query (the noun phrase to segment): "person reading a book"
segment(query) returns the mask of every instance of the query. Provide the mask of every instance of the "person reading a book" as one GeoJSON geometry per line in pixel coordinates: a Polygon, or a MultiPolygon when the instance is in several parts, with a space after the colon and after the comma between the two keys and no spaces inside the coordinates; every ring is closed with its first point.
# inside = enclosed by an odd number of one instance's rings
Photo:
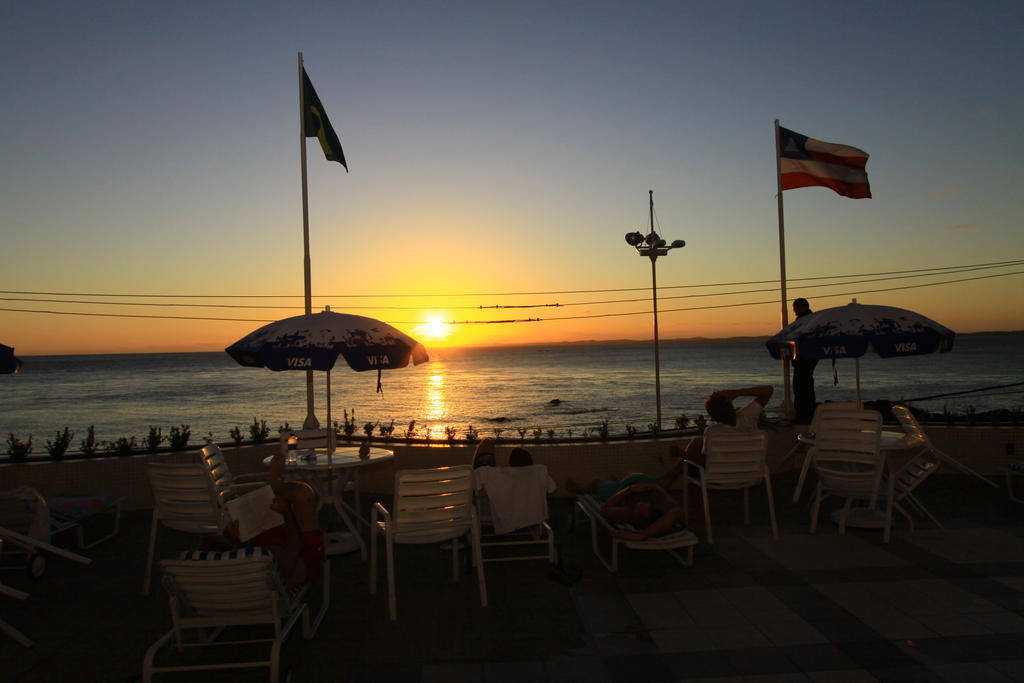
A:
{"type": "Polygon", "coordinates": [[[286,586],[291,587],[312,581],[318,576],[325,557],[325,539],[317,518],[317,493],[310,484],[302,481],[284,481],[285,454],[280,452],[273,456],[267,480],[268,486],[228,502],[229,512],[234,518],[227,528],[225,536],[206,540],[205,549],[213,549],[219,545],[265,547],[271,552],[286,586]]]}

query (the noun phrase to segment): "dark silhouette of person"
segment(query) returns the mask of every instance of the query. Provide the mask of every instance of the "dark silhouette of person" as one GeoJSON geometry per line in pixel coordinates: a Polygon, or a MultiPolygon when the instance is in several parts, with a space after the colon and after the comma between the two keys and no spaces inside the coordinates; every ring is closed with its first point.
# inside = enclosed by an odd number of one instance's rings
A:
{"type": "MultiPolygon", "coordinates": [[[[805,424],[811,423],[816,407],[816,400],[813,374],[818,360],[802,359],[797,358],[792,361],[793,368],[792,383],[796,421],[805,424]]],[[[792,301],[793,311],[797,319],[813,313],[806,298],[797,298],[792,301]]]]}

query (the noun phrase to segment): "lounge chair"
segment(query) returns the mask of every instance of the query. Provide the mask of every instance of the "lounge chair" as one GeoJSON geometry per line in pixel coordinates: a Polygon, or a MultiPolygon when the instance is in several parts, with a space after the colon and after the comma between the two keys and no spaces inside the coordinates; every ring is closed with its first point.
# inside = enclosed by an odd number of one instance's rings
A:
{"type": "Polygon", "coordinates": [[[703,450],[706,457],[705,465],[701,465],[688,460],[684,461],[684,509],[689,512],[689,484],[698,485],[701,490],[708,545],[714,543],[711,521],[708,491],[712,489],[724,490],[743,489],[744,497],[744,524],[750,524],[749,503],[749,491],[751,487],[765,483],[773,539],[779,538],[769,471],[766,461],[766,438],[762,431],[709,431],[704,435],[703,450]]]}
{"type": "Polygon", "coordinates": [[[451,541],[453,581],[459,581],[459,538],[468,535],[477,573],[481,604],[486,607],[488,603],[485,578],[480,546],[480,527],[472,497],[472,468],[468,465],[400,471],[395,474],[393,514],[379,503],[375,503],[371,513],[370,536],[370,593],[376,593],[377,579],[377,535],[383,535],[385,542],[389,616],[392,621],[397,618],[393,548],[395,544],[430,544],[451,541]]]}
{"type": "Polygon", "coordinates": [[[576,509],[584,514],[590,522],[592,545],[594,554],[610,572],[618,572],[619,545],[636,550],[655,550],[666,551],[676,560],[685,566],[693,566],[693,548],[698,542],[696,535],[686,529],[677,529],[663,535],[642,541],[629,541],[618,538],[613,532],[627,527],[613,525],[602,515],[602,502],[591,494],[578,494],[576,501],[576,509]],[[607,556],[601,552],[598,536],[599,527],[608,533],[611,544],[610,552],[607,556]],[[686,550],[685,558],[677,551],[686,550]]]}
{"type": "Polygon", "coordinates": [[[55,536],[67,531],[74,531],[78,549],[89,549],[117,535],[120,530],[121,505],[123,498],[108,494],[86,495],[63,494],[46,500],[50,513],[51,535],[55,536]],[[107,521],[100,522],[105,531],[91,538],[86,539],[85,526],[91,527],[102,519],[107,521]]]}
{"type": "MultiPolygon", "coordinates": [[[[91,564],[91,559],[49,544],[49,524],[46,505],[39,493],[30,487],[22,487],[0,496],[0,554],[15,552],[25,557],[25,568],[32,577],[42,576],[46,566],[45,554],[50,554],[82,564],[91,564]]],[[[24,647],[30,647],[34,644],[27,636],[15,627],[0,619],[0,631],[13,639],[24,647]]],[[[0,596],[18,600],[26,600],[30,597],[28,593],[0,583],[0,596]]]]}
{"type": "Polygon", "coordinates": [[[322,604],[316,618],[312,619],[306,600],[310,584],[288,591],[282,584],[272,557],[260,548],[230,553],[188,553],[185,559],[162,561],[163,583],[169,594],[172,628],[148,649],[144,658],[143,681],[149,683],[156,673],[267,667],[272,683],[280,680],[280,653],[283,641],[301,619],[303,639],[309,640],[314,636],[329,604],[330,562],[324,563],[319,583],[322,593],[322,604]],[[225,652],[238,651],[240,645],[270,643],[270,653],[265,659],[198,664],[156,665],[155,659],[160,650],[172,640],[178,653],[183,653],[185,648],[225,646],[225,652]],[[242,626],[238,640],[219,640],[223,630],[242,626]],[[268,627],[272,632],[266,637],[253,637],[252,627],[268,627]]]}
{"type": "Polygon", "coordinates": [[[145,569],[143,591],[144,595],[149,595],[158,528],[160,524],[179,531],[202,535],[220,534],[228,521],[223,502],[209,474],[208,468],[203,463],[185,464],[159,464],[153,463],[146,466],[154,503],[145,569]]]}
{"type": "Polygon", "coordinates": [[[483,562],[490,562],[544,559],[553,564],[557,562],[554,534],[548,522],[547,495],[555,489],[544,464],[520,467],[481,467],[473,471],[478,510],[482,526],[481,549],[483,562]],[[523,546],[545,546],[544,554],[518,554],[523,546]],[[516,549],[511,552],[487,553],[494,548],[516,549]]]}

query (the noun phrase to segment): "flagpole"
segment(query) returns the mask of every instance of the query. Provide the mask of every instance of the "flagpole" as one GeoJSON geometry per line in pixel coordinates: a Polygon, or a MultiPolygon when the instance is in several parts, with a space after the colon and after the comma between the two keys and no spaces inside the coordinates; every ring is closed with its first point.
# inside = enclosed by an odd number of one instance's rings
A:
{"type": "MultiPolygon", "coordinates": [[[[785,254],[784,219],[783,191],[781,180],[781,149],[779,120],[777,118],[774,122],[776,154],[777,190],[778,224],[780,260],[780,294],[782,327],[785,328],[788,324],[786,260],[785,254]]],[[[787,417],[793,417],[793,408],[791,394],[790,361],[789,357],[783,357],[783,377],[784,395],[782,409],[783,414],[787,417]]]]}
{"type": "MultiPolygon", "coordinates": [[[[304,80],[303,56],[301,50],[298,54],[298,72],[300,115],[300,149],[302,200],[303,223],[304,275],[304,298],[306,315],[311,314],[311,265],[309,245],[309,226],[308,203],[306,145],[305,125],[306,113],[304,80]]],[[[303,429],[316,429],[320,426],[314,412],[314,395],[313,370],[306,370],[306,392],[307,414],[303,424],[303,429]]]]}

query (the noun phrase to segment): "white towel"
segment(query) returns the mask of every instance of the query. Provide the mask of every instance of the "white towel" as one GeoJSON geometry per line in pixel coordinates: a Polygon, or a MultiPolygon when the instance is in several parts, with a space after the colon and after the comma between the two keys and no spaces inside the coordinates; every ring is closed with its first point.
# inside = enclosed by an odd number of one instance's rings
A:
{"type": "Polygon", "coordinates": [[[475,489],[484,489],[489,500],[495,534],[504,534],[529,526],[542,523],[548,516],[547,494],[556,490],[555,482],[549,477],[546,465],[534,465],[522,467],[480,467],[474,471],[475,489]]]}

